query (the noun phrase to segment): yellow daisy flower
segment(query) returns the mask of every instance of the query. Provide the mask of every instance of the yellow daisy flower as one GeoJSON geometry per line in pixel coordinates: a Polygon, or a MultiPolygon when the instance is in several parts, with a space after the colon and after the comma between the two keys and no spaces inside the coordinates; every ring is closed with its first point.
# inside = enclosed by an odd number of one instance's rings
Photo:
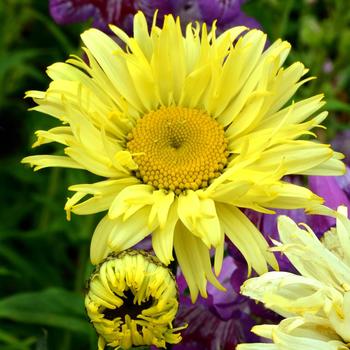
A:
{"type": "Polygon", "coordinates": [[[297,275],[286,272],[269,272],[259,277],[251,279],[245,282],[242,288],[243,294],[262,302],[269,308],[286,318],[277,325],[265,325],[253,327],[252,331],[261,336],[272,340],[274,344],[240,344],[236,350],[302,350],[309,349],[332,350],[343,350],[350,349],[350,221],[347,217],[346,208],[341,206],[338,210],[336,228],[326,232],[321,243],[309,227],[305,226],[307,230],[300,229],[289,217],[281,216],[278,220],[279,232],[282,243],[277,249],[285,254],[301,275],[297,275]]]}
{"type": "Polygon", "coordinates": [[[152,25],[149,32],[144,15],[139,12],[134,19],[134,36],[130,37],[117,27],[110,27],[126,45],[125,50],[106,34],[94,29],[87,30],[82,36],[88,63],[74,56],[65,63],[55,63],[47,69],[52,82],[46,92],[30,91],[26,94],[39,105],[33,108],[56,118],[63,124],[48,131],[38,130],[36,146],[50,142],[65,144],[64,155],[40,155],[27,157],[22,161],[38,168],[63,167],[85,169],[106,179],[97,183],[72,185],[69,190],[77,192],[66,202],[66,211],[84,215],[109,210],[95,230],[91,246],[91,260],[96,265],[111,252],[127,249],[151,233],[154,252],[166,266],[173,258],[173,249],[188,283],[193,301],[199,293],[205,297],[207,280],[221,288],[211,268],[209,249],[215,248],[215,273],[219,274],[222,263],[225,233],[244,255],[250,267],[260,274],[267,271],[267,264],[277,268],[276,261],[265,240],[239,208],[248,208],[272,214],[271,208],[305,208],[322,200],[305,188],[280,181],[285,174],[339,175],[343,173],[343,164],[338,160],[342,157],[327,145],[300,138],[305,135],[315,135],[309,130],[319,125],[328,112],[313,115],[324,103],[319,95],[285,106],[299,87],[312,78],[300,79],[308,72],[299,61],[284,69],[282,65],[290,49],[289,43],[278,40],[265,50],[266,36],[263,32],[240,27],[230,29],[216,37],[215,22],[209,33],[205,24],[188,24],[185,35],[181,30],[180,20],[167,15],[162,28],[152,25]]]}
{"type": "Polygon", "coordinates": [[[152,345],[165,348],[167,343],[175,344],[181,341],[180,333],[175,333],[181,328],[173,329],[172,324],[178,309],[178,293],[175,280],[169,269],[164,266],[157,258],[142,251],[127,250],[118,254],[111,254],[96,269],[89,282],[88,289],[85,299],[86,310],[99,336],[98,345],[98,350],[103,350],[107,346],[117,349],[128,349],[133,346],[152,345]]]}

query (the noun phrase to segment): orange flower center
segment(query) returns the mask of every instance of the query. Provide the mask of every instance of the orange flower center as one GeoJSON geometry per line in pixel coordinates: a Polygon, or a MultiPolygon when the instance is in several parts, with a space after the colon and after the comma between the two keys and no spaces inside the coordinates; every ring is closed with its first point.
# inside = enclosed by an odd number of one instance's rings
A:
{"type": "Polygon", "coordinates": [[[178,194],[187,189],[195,190],[207,187],[211,180],[219,176],[227,163],[228,151],[223,128],[218,122],[205,112],[197,109],[178,107],[161,107],[160,109],[150,112],[139,119],[136,125],[128,136],[127,148],[133,155],[134,160],[139,165],[135,175],[144,182],[157,188],[171,190],[178,194]]]}

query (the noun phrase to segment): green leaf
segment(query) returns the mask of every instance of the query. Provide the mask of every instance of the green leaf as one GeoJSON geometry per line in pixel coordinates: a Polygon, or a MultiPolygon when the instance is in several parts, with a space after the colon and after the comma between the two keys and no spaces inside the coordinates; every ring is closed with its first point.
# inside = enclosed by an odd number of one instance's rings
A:
{"type": "MultiPolygon", "coordinates": [[[[16,337],[9,333],[0,329],[0,343],[4,343],[9,345],[13,350],[29,350],[31,345],[36,341],[35,337],[31,337],[24,340],[20,339],[17,339],[16,337]]],[[[4,349],[4,346],[0,344],[1,345],[1,349],[4,349]]]]}
{"type": "Polygon", "coordinates": [[[41,279],[40,271],[37,267],[33,266],[30,262],[30,258],[27,258],[13,249],[8,245],[2,244],[0,247],[0,257],[10,263],[12,269],[18,270],[17,275],[19,273],[25,277],[30,277],[34,279],[38,283],[42,283],[41,279]]]}
{"type": "Polygon", "coordinates": [[[24,63],[28,60],[45,53],[45,51],[41,52],[40,50],[36,49],[24,49],[22,50],[18,50],[14,52],[8,53],[10,52],[6,52],[1,55],[0,56],[0,76],[2,76],[7,71],[11,68],[15,68],[19,65],[24,63]]]}
{"type": "Polygon", "coordinates": [[[337,100],[328,100],[326,105],[326,109],[330,111],[337,111],[350,113],[350,104],[337,100]]]}
{"type": "Polygon", "coordinates": [[[75,332],[82,333],[88,336],[90,327],[85,315],[85,311],[82,297],[78,294],[61,289],[55,288],[51,288],[39,292],[21,293],[0,300],[0,318],[9,319],[16,322],[20,322],[30,324],[36,324],[61,328],[75,332]]]}

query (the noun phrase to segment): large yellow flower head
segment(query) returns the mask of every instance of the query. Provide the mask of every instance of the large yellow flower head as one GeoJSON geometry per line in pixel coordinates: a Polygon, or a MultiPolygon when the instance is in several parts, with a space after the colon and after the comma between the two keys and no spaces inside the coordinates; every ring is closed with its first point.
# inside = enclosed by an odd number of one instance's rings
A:
{"type": "Polygon", "coordinates": [[[180,331],[171,327],[178,309],[178,292],[174,277],[169,270],[155,257],[143,252],[127,250],[117,254],[112,253],[104,262],[99,265],[89,281],[88,291],[85,298],[86,310],[99,336],[98,349],[103,350],[107,346],[117,349],[128,349],[133,346],[148,345],[154,345],[165,348],[167,343],[175,344],[180,342],[181,338],[180,334],[175,332],[180,331]]]}
{"type": "Polygon", "coordinates": [[[74,56],[65,63],[56,63],[48,68],[48,74],[53,81],[46,92],[31,91],[26,94],[38,104],[34,109],[57,118],[63,125],[47,131],[38,130],[36,146],[50,142],[65,144],[65,156],[41,155],[28,157],[23,160],[38,169],[55,166],[85,169],[106,179],[97,183],[73,185],[68,189],[77,192],[66,202],[66,213],[88,214],[109,210],[94,232],[91,247],[91,260],[96,265],[111,252],[127,249],[151,233],[154,252],[165,265],[173,259],[173,248],[188,283],[193,301],[199,293],[205,297],[207,280],[220,288],[211,268],[209,249],[215,248],[215,273],[220,273],[224,247],[224,233],[239,248],[250,266],[260,274],[267,271],[267,263],[276,268],[276,262],[265,240],[239,208],[249,208],[271,214],[271,208],[305,208],[322,200],[307,189],[280,180],[286,174],[340,175],[343,171],[341,157],[326,145],[299,138],[306,135],[323,121],[327,113],[313,114],[324,104],[320,95],[285,106],[299,87],[310,78],[299,80],[308,72],[299,61],[284,69],[282,65],[290,49],[289,43],[279,40],[265,49],[266,35],[258,30],[235,26],[216,37],[215,23],[209,32],[204,24],[188,25],[184,35],[181,30],[180,20],[167,15],[162,29],[153,24],[149,31],[144,15],[139,12],[134,19],[134,36],[130,37],[117,27],[110,27],[125,45],[125,49],[99,30],[91,29],[82,34],[88,63],[74,56]]]}
{"type": "Polygon", "coordinates": [[[238,346],[236,350],[302,350],[309,349],[332,350],[350,350],[350,221],[346,216],[346,207],[339,207],[337,217],[337,228],[325,233],[322,243],[307,225],[305,230],[301,229],[288,217],[279,217],[278,224],[282,244],[277,249],[285,253],[288,258],[301,275],[284,272],[269,272],[259,277],[251,279],[245,282],[242,288],[242,293],[262,302],[268,307],[286,318],[277,325],[265,325],[253,327],[252,332],[272,340],[273,344],[243,344],[238,346]]]}

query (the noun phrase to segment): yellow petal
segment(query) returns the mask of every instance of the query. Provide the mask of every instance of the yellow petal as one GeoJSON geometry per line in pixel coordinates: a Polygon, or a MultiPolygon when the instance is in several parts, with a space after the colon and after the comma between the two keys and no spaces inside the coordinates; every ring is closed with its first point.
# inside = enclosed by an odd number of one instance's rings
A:
{"type": "Polygon", "coordinates": [[[180,194],[178,202],[178,214],[180,219],[187,228],[188,230],[201,239],[206,244],[209,249],[212,246],[216,247],[217,245],[221,243],[221,232],[219,220],[216,213],[215,203],[212,199],[206,198],[200,198],[198,195],[199,191],[196,192],[189,189],[185,194],[180,194]]]}
{"type": "Polygon", "coordinates": [[[68,157],[63,156],[43,155],[37,155],[35,156],[31,156],[23,158],[21,162],[24,163],[30,164],[30,166],[34,167],[35,172],[36,171],[47,167],[62,167],[79,169],[83,169],[85,168],[70,158],[68,157]]]}
{"type": "Polygon", "coordinates": [[[152,233],[152,246],[155,253],[162,262],[166,265],[170,264],[173,259],[172,250],[173,252],[173,242],[175,226],[178,221],[177,206],[177,201],[171,205],[171,206],[169,211],[167,217],[166,225],[160,226],[152,233]]]}
{"type": "MultiPolygon", "coordinates": [[[[167,223],[169,210],[172,207],[175,197],[174,193],[170,190],[167,194],[164,190],[153,191],[153,203],[150,214],[149,219],[149,224],[152,224],[156,219],[159,224],[160,228],[163,229],[167,223]]],[[[177,207],[177,204],[174,206],[177,207]]]]}
{"type": "Polygon", "coordinates": [[[229,205],[223,204],[217,204],[217,207],[219,218],[225,233],[232,242],[241,252],[247,261],[248,267],[252,267],[257,273],[262,274],[267,271],[267,262],[276,269],[278,269],[278,264],[273,254],[268,251],[268,245],[262,234],[257,229],[239,209],[229,205]]]}
{"type": "Polygon", "coordinates": [[[275,192],[276,195],[274,199],[264,202],[264,206],[273,208],[290,209],[301,208],[305,208],[319,204],[323,202],[323,199],[314,194],[306,188],[296,185],[284,182],[280,182],[271,186],[271,190],[275,192]]]}
{"type": "Polygon", "coordinates": [[[106,258],[111,251],[110,247],[108,245],[108,238],[110,234],[113,230],[117,222],[116,220],[112,220],[106,215],[99,223],[96,228],[93,234],[90,246],[90,256],[91,262],[95,265],[99,263],[105,258],[106,258]]]}
{"type": "Polygon", "coordinates": [[[126,66],[125,61],[122,57],[122,51],[121,49],[114,40],[102,32],[95,29],[89,29],[82,34],[81,37],[84,43],[90,51],[104,71],[115,88],[119,93],[127,99],[127,101],[137,109],[142,110],[142,104],[136,92],[126,66]]]}
{"type": "Polygon", "coordinates": [[[151,209],[146,207],[139,210],[125,220],[121,218],[115,219],[115,224],[113,228],[110,232],[107,241],[108,241],[108,245],[112,251],[118,252],[129,248],[133,246],[138,243],[158,227],[154,225],[150,226],[148,224],[148,217],[151,209]]]}
{"type": "Polygon", "coordinates": [[[115,198],[110,206],[108,215],[112,219],[117,218],[123,215],[124,220],[126,220],[137,211],[145,206],[153,204],[153,195],[152,197],[153,188],[152,186],[141,184],[136,184],[138,185],[129,186],[123,189],[115,198]]]}
{"type": "Polygon", "coordinates": [[[197,298],[199,291],[202,297],[207,297],[206,284],[207,286],[207,278],[217,289],[225,290],[217,280],[212,271],[208,247],[203,244],[201,240],[193,235],[179,222],[175,230],[174,245],[176,256],[189,288],[192,302],[194,303],[197,298]]]}

